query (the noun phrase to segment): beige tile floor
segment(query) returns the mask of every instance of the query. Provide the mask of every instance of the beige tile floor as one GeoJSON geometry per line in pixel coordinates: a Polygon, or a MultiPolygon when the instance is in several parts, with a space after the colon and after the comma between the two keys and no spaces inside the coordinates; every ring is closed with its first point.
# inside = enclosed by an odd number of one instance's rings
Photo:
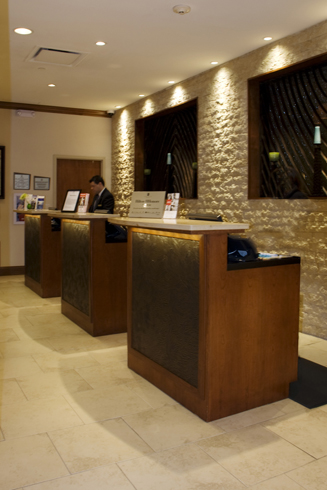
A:
{"type": "MultiPolygon", "coordinates": [[[[41,490],[200,490],[239,490],[247,488],[255,490],[327,490],[327,405],[313,410],[308,410],[288,399],[209,423],[203,421],[127,368],[126,363],[126,334],[121,334],[94,339],[60,314],[60,298],[42,299],[25,287],[23,276],[0,277],[0,490],[22,489],[41,490]]],[[[299,352],[302,356],[327,366],[327,341],[300,334],[299,352]]]]}

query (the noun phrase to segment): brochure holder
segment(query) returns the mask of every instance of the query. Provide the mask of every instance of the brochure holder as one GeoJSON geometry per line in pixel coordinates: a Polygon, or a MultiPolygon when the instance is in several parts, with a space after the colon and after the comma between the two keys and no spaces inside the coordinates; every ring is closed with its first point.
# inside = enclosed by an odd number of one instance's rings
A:
{"type": "Polygon", "coordinates": [[[81,189],[76,189],[74,190],[67,190],[67,191],[63,206],[61,211],[64,212],[76,212],[79,201],[80,193],[81,193],[81,189]]]}

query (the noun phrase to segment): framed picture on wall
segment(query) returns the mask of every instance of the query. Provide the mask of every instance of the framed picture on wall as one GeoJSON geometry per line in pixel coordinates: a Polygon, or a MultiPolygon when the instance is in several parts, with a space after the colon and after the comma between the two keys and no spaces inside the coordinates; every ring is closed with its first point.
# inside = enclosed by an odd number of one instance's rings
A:
{"type": "Polygon", "coordinates": [[[31,174],[19,173],[14,172],[14,189],[17,190],[29,190],[30,188],[30,182],[31,174]]]}
{"type": "Polygon", "coordinates": [[[48,177],[44,177],[34,176],[34,190],[49,190],[50,188],[50,178],[48,177]]]}
{"type": "Polygon", "coordinates": [[[5,148],[4,146],[0,146],[0,199],[4,199],[4,195],[5,187],[4,189],[5,181],[5,177],[4,173],[5,167],[5,148]]]}
{"type": "MultiPolygon", "coordinates": [[[[16,209],[19,210],[19,209],[24,210],[24,200],[22,200],[20,199],[21,193],[15,193],[14,196],[14,205],[13,209],[16,210],[16,209]]],[[[16,224],[24,224],[24,216],[26,215],[15,212],[13,214],[13,223],[16,224]]]]}

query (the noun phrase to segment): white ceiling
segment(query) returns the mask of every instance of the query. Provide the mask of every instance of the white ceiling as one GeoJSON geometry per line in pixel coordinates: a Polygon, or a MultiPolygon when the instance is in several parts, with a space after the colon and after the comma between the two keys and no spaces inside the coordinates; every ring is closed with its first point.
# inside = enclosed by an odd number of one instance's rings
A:
{"type": "Polygon", "coordinates": [[[169,80],[180,81],[211,68],[210,62],[217,60],[220,64],[266,44],[263,38],[269,35],[276,40],[327,19],[327,0],[193,0],[185,3],[191,7],[191,13],[184,15],[175,14],[172,10],[179,0],[61,0],[9,0],[9,7],[12,102],[102,110],[109,110],[118,105],[124,106],[139,99],[139,94],[149,95],[167,87],[169,80]],[[78,52],[87,55],[73,67],[38,63],[27,60],[37,47],[50,48],[78,52]],[[17,35],[12,30],[17,27],[27,27],[33,30],[33,34],[26,36],[17,35]],[[106,46],[98,47],[94,43],[99,40],[107,42],[106,46]],[[55,88],[49,88],[48,83],[55,83],[55,88]]]}

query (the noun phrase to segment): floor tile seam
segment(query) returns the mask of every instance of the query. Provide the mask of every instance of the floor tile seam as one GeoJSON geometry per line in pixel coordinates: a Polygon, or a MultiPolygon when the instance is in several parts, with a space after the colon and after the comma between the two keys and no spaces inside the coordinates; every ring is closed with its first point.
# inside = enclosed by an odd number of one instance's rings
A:
{"type": "MultiPolygon", "coordinates": [[[[27,401],[39,400],[43,400],[51,398],[52,397],[41,395],[43,396],[27,396],[29,395],[25,393],[23,388],[21,387],[25,397],[26,397],[27,401]]],[[[74,393],[85,392],[93,390],[93,388],[90,388],[90,390],[86,389],[81,390],[77,391],[70,392],[68,393],[73,395],[74,393]]],[[[57,395],[53,396],[53,398],[56,398],[64,395],[64,394],[68,392],[62,391],[58,391],[57,395]]]]}
{"type": "MultiPolygon", "coordinates": [[[[123,419],[126,424],[126,421],[122,418],[126,417],[144,413],[150,410],[146,409],[145,410],[141,410],[133,412],[127,414],[114,416],[109,418],[97,420],[93,420],[92,422],[84,422],[85,425],[88,425],[94,423],[104,423],[112,420],[123,419]]],[[[141,437],[138,433],[137,435],[140,437],[141,437]]]]}
{"type": "Polygon", "coordinates": [[[17,337],[17,339],[10,339],[4,340],[0,340],[0,344],[4,344],[14,342],[21,341],[22,339],[18,337],[17,333],[13,329],[9,327],[10,328],[2,329],[0,331],[7,330],[12,330],[13,332],[17,337]]]}
{"type": "Polygon", "coordinates": [[[300,469],[305,469],[306,467],[316,463],[318,461],[327,456],[324,456],[324,457],[316,459],[299,467],[289,471],[285,473],[285,477],[286,475],[291,481],[296,483],[306,490],[309,488],[307,487],[303,487],[297,480],[293,479],[290,473],[300,469]]]}
{"type": "MultiPolygon", "coordinates": [[[[20,390],[26,401],[28,401],[28,398],[19,382],[17,377],[12,377],[14,378],[5,379],[5,381],[15,381],[17,384],[20,390]]],[[[8,405],[7,403],[6,405],[8,405]]]]}
{"type": "MultiPolygon", "coordinates": [[[[64,398],[69,405],[83,422],[83,425],[90,425],[96,423],[103,424],[103,423],[111,420],[122,419],[123,416],[119,415],[119,416],[112,417],[107,419],[95,420],[88,422],[83,421],[79,415],[76,411],[74,407],[71,403],[66,397],[66,395],[63,395],[64,398]]],[[[137,413],[141,413],[144,411],[139,411],[141,412],[134,412],[137,413]]],[[[89,391],[95,391],[93,390],[86,390],[89,391]]],[[[80,393],[82,392],[77,392],[80,393]]]]}
{"type": "MultiPolygon", "coordinates": [[[[230,433],[239,430],[246,429],[246,428],[261,424],[267,423],[271,420],[275,420],[279,418],[279,417],[283,417],[291,414],[287,411],[283,411],[281,407],[280,411],[283,412],[281,415],[277,415],[269,418],[258,421],[254,421],[245,425],[240,426],[240,427],[229,429],[223,428],[223,427],[219,425],[219,419],[213,422],[217,422],[217,426],[226,433],[230,433]]],[[[296,413],[296,412],[301,410],[303,408],[299,407],[290,413],[296,413]]],[[[239,414],[234,414],[237,415],[239,414]]]]}
{"type": "MultiPolygon", "coordinates": [[[[97,469],[102,468],[113,466],[117,467],[117,468],[121,474],[122,473],[124,477],[126,477],[131,484],[135,490],[138,490],[126,476],[118,465],[117,463],[105,463],[107,464],[96,466],[96,467],[78,471],[73,473],[67,468],[69,472],[69,474],[65,476],[60,476],[46,480],[44,480],[41,482],[32,483],[23,487],[19,487],[16,489],[11,489],[14,490],[27,490],[34,485],[47,483],[54,482],[81,475],[86,474],[97,469]]],[[[117,489],[112,489],[115,490],[117,489]]]]}
{"type": "Polygon", "coordinates": [[[317,351],[323,353],[325,353],[327,356],[327,348],[325,345],[324,349],[321,345],[321,343],[314,343],[316,344],[305,345],[298,348],[299,352],[304,350],[308,350],[308,349],[313,352],[317,351]]]}
{"type": "Polygon", "coordinates": [[[115,463],[122,475],[125,477],[135,490],[139,490],[137,488],[130,479],[127,475],[119,465],[119,463],[115,463]]]}
{"type": "MultiPolygon", "coordinates": [[[[287,439],[281,435],[275,432],[268,427],[263,427],[265,428],[273,434],[289,444],[298,450],[310,457],[314,460],[316,461],[317,460],[327,456],[327,450],[325,455],[318,458],[312,454],[311,454],[306,450],[298,446],[293,442],[287,439]]],[[[301,466],[304,466],[313,462],[314,461],[310,461],[310,462],[303,465],[301,466]]]]}
{"type": "MultiPolygon", "coordinates": [[[[61,394],[46,397],[42,397],[26,398],[26,403],[31,403],[38,402],[42,403],[43,402],[51,402],[51,401],[63,399],[64,401],[70,405],[68,401],[65,397],[63,393],[59,393],[61,394]]],[[[17,407],[17,403],[13,402],[6,404],[6,406],[8,405],[12,405],[17,407]]],[[[1,404],[0,406],[1,408],[1,404]]]]}
{"type": "MultiPolygon", "coordinates": [[[[133,427],[126,421],[124,417],[128,417],[126,416],[128,415],[119,417],[133,433],[140,439],[144,442],[144,444],[151,449],[151,452],[156,452],[156,451],[133,427]]],[[[133,458],[131,459],[136,459],[134,458],[133,458]]]]}
{"type": "Polygon", "coordinates": [[[40,373],[36,373],[29,375],[24,376],[20,376],[19,379],[23,379],[35,376],[41,374],[47,375],[56,373],[58,374],[61,372],[69,373],[73,372],[79,376],[85,383],[89,384],[88,381],[83,378],[80,373],[76,372],[78,368],[71,368],[63,370],[47,371],[43,371],[41,367],[38,365],[40,367],[41,371],[40,373]]]}
{"type": "Polygon", "coordinates": [[[12,436],[8,437],[8,435],[6,436],[4,428],[2,426],[2,431],[6,441],[15,441],[23,439],[27,437],[40,436],[45,435],[49,436],[49,434],[58,430],[67,430],[79,427],[81,427],[85,425],[83,421],[78,425],[74,425],[59,427],[61,428],[51,430],[47,430],[32,432],[22,436],[16,435],[18,436],[12,436]]]}
{"type": "MultiPolygon", "coordinates": [[[[217,461],[222,467],[223,469],[229,473],[235,478],[239,480],[245,487],[246,488],[251,488],[261,483],[266,482],[275,478],[283,475],[287,476],[287,474],[293,471],[306,466],[315,462],[315,457],[314,460],[299,466],[297,466],[285,472],[278,473],[278,474],[273,476],[266,479],[262,479],[253,484],[248,484],[240,479],[224,466],[224,464],[217,461]]],[[[297,449],[306,454],[310,457],[313,458],[313,456],[312,456],[288,441],[285,442],[287,442],[297,449]]],[[[205,451],[205,448],[204,450],[209,457],[211,455],[205,451]]]]}
{"type": "MultiPolygon", "coordinates": [[[[54,442],[51,438],[49,434],[49,432],[47,432],[45,433],[49,441],[53,447],[58,456],[62,462],[67,471],[68,471],[69,475],[66,476],[68,476],[72,474],[69,469],[60,453],[57,448],[54,442]]],[[[47,480],[50,481],[52,480],[47,480]]]]}
{"type": "MultiPolygon", "coordinates": [[[[304,490],[308,490],[308,487],[305,487],[300,483],[292,478],[290,475],[286,474],[284,475],[293,482],[297,484],[301,489],[303,488],[304,490]]],[[[296,470],[292,470],[290,471],[294,471],[296,470]]]]}
{"type": "Polygon", "coordinates": [[[198,442],[201,442],[199,441],[196,442],[194,443],[200,450],[216,464],[226,472],[234,479],[236,480],[244,486],[244,488],[248,488],[246,484],[246,483],[241,480],[228,469],[221,463],[218,461],[211,455],[202,447],[198,445],[198,442]]]}
{"type": "MultiPolygon", "coordinates": [[[[45,373],[55,372],[75,370],[78,375],[82,376],[78,373],[77,373],[76,369],[80,369],[78,367],[70,368],[65,368],[61,367],[57,368],[56,367],[44,368],[40,365],[37,359],[38,358],[33,357],[34,356],[39,356],[38,354],[36,354],[32,355],[32,357],[42,372],[45,373]]],[[[94,366],[92,363],[90,366],[86,366],[86,367],[97,366],[97,365],[101,366],[101,364],[97,362],[99,361],[94,360],[94,366]]],[[[46,357],[52,354],[44,354],[46,355],[42,355],[39,357],[46,357]]],[[[86,381],[83,377],[84,381],[88,382],[86,381]]],[[[66,360],[68,359],[67,357],[66,360]]]]}
{"type": "MultiPolygon", "coordinates": [[[[156,406],[156,407],[152,405],[151,404],[147,399],[146,401],[146,397],[141,396],[133,387],[126,386],[126,388],[130,389],[133,393],[137,395],[140,399],[149,405],[150,409],[155,410],[159,407],[156,406]]],[[[160,408],[167,406],[170,406],[170,404],[166,403],[164,403],[160,408]]],[[[177,401],[176,404],[180,405],[181,406],[177,401]]],[[[128,383],[128,382],[124,384],[127,385],[128,383]]]]}

